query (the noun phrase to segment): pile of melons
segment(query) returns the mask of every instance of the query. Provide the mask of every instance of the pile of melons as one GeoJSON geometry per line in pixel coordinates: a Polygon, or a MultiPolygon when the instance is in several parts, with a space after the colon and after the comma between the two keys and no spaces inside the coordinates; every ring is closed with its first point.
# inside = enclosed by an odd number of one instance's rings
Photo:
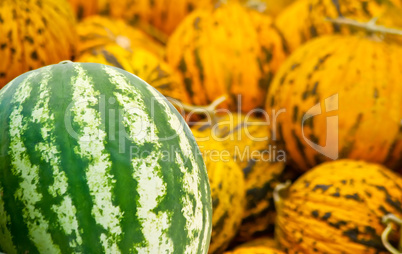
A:
{"type": "MultiPolygon", "coordinates": [[[[110,65],[134,74],[165,95],[186,120],[197,142],[207,168],[212,198],[212,232],[208,253],[258,254],[289,253],[402,253],[402,18],[402,1],[398,0],[288,0],[284,1],[264,0],[139,0],[135,1],[85,0],[2,0],[0,6],[0,88],[25,72],[66,60],[110,65]]],[[[7,225],[0,202],[0,251],[7,251],[9,246],[2,234],[7,225]]],[[[8,144],[0,144],[0,172],[2,165],[2,152],[8,144]]],[[[3,189],[0,180],[0,201],[3,189]]]]}

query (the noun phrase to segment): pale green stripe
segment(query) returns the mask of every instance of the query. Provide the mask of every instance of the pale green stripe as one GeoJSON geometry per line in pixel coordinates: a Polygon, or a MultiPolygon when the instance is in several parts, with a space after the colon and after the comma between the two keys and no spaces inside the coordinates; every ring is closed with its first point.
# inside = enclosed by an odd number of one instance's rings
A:
{"type": "Polygon", "coordinates": [[[123,109],[123,117],[128,120],[124,121],[125,128],[129,130],[129,136],[131,140],[138,144],[142,144],[145,142],[154,144],[154,150],[146,158],[132,159],[132,163],[134,171],[133,176],[137,183],[137,191],[139,195],[137,210],[137,216],[142,226],[142,231],[146,242],[138,244],[134,246],[134,251],[138,253],[147,253],[151,254],[158,253],[172,253],[174,249],[173,246],[173,240],[166,234],[171,225],[171,215],[167,212],[160,212],[156,214],[153,210],[157,207],[159,203],[166,194],[166,184],[162,177],[162,169],[158,162],[163,156],[162,151],[160,151],[161,144],[157,142],[157,129],[153,119],[150,118],[146,111],[146,107],[141,94],[121,73],[114,69],[105,66],[104,70],[110,76],[109,81],[126,94],[115,92],[114,94],[123,109]]]}
{"type": "MultiPolygon", "coordinates": [[[[210,237],[211,229],[208,223],[212,221],[212,218],[208,217],[211,215],[209,212],[205,212],[204,215],[204,222],[206,222],[207,223],[205,226],[204,230],[204,234],[202,237],[201,253],[207,253],[208,251],[210,240],[210,237]],[[206,247],[207,245],[208,247],[206,247]]],[[[209,186],[209,184],[204,184],[204,193],[210,193],[209,186]]],[[[211,200],[211,196],[207,197],[208,198],[210,202],[211,200]]],[[[206,167],[205,170],[206,171],[207,171],[206,167]]]]}
{"type": "Polygon", "coordinates": [[[60,169],[60,152],[57,147],[55,133],[55,119],[54,115],[49,108],[50,97],[48,83],[52,76],[50,68],[48,68],[43,70],[44,73],[40,83],[38,100],[32,113],[32,122],[35,123],[41,124],[41,133],[42,137],[45,142],[40,142],[35,146],[35,150],[42,155],[42,159],[51,165],[53,174],[54,182],[49,188],[49,192],[54,198],[62,196],[63,198],[60,204],[52,206],[52,210],[57,214],[58,220],[65,234],[71,235],[75,232],[76,237],[70,237],[69,246],[77,249],[82,243],[82,239],[78,227],[78,222],[76,216],[76,209],[70,197],[66,195],[68,185],[68,181],[65,172],[60,169]]]}
{"type": "Polygon", "coordinates": [[[74,149],[75,153],[83,158],[87,159],[91,162],[86,170],[86,176],[87,182],[93,201],[92,215],[94,216],[95,221],[107,230],[107,234],[102,233],[100,239],[103,247],[106,253],[120,253],[118,244],[121,239],[122,230],[120,225],[123,215],[118,206],[113,206],[112,199],[113,194],[112,190],[115,182],[110,175],[111,165],[110,156],[105,148],[106,136],[105,131],[101,129],[101,120],[100,113],[93,108],[98,105],[99,92],[94,90],[93,82],[81,65],[77,64],[74,67],[77,74],[72,80],[73,94],[73,103],[72,111],[74,116],[74,120],[80,127],[80,136],[78,142],[79,146],[74,149]]]}
{"type": "Polygon", "coordinates": [[[76,212],[77,212],[76,208],[73,203],[71,198],[68,196],[64,196],[60,204],[52,206],[52,210],[57,214],[58,221],[65,233],[71,236],[69,242],[69,246],[75,250],[74,254],[75,253],[80,253],[79,250],[83,248],[81,247],[82,243],[82,240],[80,232],[78,228],[78,222],[76,216],[76,212]],[[72,234],[75,233],[75,236],[72,234]]]}
{"type": "Polygon", "coordinates": [[[116,88],[122,90],[127,94],[121,94],[117,92],[114,93],[115,96],[120,105],[123,107],[123,124],[130,127],[128,135],[136,144],[141,145],[145,143],[156,143],[158,140],[157,133],[157,129],[153,119],[151,119],[146,111],[146,106],[143,99],[141,94],[132,86],[122,74],[115,70],[109,67],[104,66],[104,70],[110,77],[110,82],[116,85],[116,88]],[[130,97],[126,96],[130,94],[130,97]]]}
{"type": "Polygon", "coordinates": [[[3,196],[3,188],[0,187],[0,246],[4,249],[2,250],[6,252],[9,254],[16,254],[17,252],[16,248],[13,244],[12,236],[7,226],[10,222],[10,218],[8,214],[6,213],[4,205],[4,202],[2,198],[3,196]]]}
{"type": "Polygon", "coordinates": [[[134,100],[130,98],[119,93],[115,92],[114,94],[119,104],[123,106],[123,124],[126,126],[130,126],[128,136],[138,145],[142,145],[145,143],[154,143],[155,139],[156,127],[152,120],[148,116],[148,114],[138,105],[143,105],[143,101],[137,96],[134,100]]]}
{"type": "Polygon", "coordinates": [[[160,153],[153,151],[146,159],[133,159],[132,162],[134,169],[133,176],[137,182],[137,190],[139,197],[137,211],[137,217],[140,221],[142,225],[142,231],[146,242],[146,246],[139,245],[135,248],[138,253],[145,253],[149,254],[160,253],[173,253],[173,241],[167,234],[168,229],[171,227],[171,214],[167,212],[160,212],[156,214],[153,210],[157,207],[160,201],[166,194],[166,185],[161,176],[161,171],[162,169],[158,162],[160,153]]]}
{"type": "MultiPolygon", "coordinates": [[[[202,195],[201,190],[199,190],[200,184],[200,169],[194,155],[196,151],[191,145],[183,127],[183,124],[178,115],[174,114],[167,101],[151,86],[147,86],[147,88],[164,108],[167,115],[169,123],[172,129],[176,130],[180,141],[180,150],[184,155],[191,163],[192,169],[184,168],[184,163],[181,158],[180,154],[176,154],[176,158],[181,170],[184,174],[183,185],[188,194],[194,195],[195,203],[195,208],[188,195],[184,196],[182,199],[184,206],[182,210],[186,219],[186,225],[188,232],[188,238],[191,239],[185,251],[187,253],[197,253],[198,251],[199,237],[193,237],[198,235],[202,232],[204,225],[202,195]]],[[[202,253],[206,253],[204,243],[202,253]]]]}
{"type": "Polygon", "coordinates": [[[18,176],[21,180],[19,188],[16,192],[14,196],[24,204],[23,212],[23,216],[28,228],[30,238],[37,248],[40,253],[60,253],[60,249],[53,242],[51,236],[48,232],[49,225],[47,221],[41,213],[35,206],[42,198],[42,194],[38,192],[39,172],[39,167],[35,165],[32,165],[26,152],[27,149],[22,140],[22,136],[27,129],[26,120],[23,119],[22,112],[23,108],[21,104],[29,97],[32,87],[29,80],[37,75],[37,71],[29,75],[19,86],[14,96],[13,101],[16,105],[10,116],[10,135],[11,139],[10,146],[10,155],[12,159],[12,170],[13,174],[18,176]]]}
{"type": "Polygon", "coordinates": [[[199,245],[200,237],[194,237],[194,234],[200,235],[203,225],[199,224],[203,222],[203,206],[199,205],[202,200],[197,200],[198,189],[199,183],[199,176],[191,173],[185,166],[180,154],[176,151],[176,161],[179,166],[181,171],[183,174],[183,187],[187,194],[188,195],[183,195],[182,199],[183,205],[182,212],[186,220],[186,228],[188,231],[188,239],[191,239],[189,244],[186,247],[185,254],[189,254],[196,253],[199,245]],[[196,195],[196,207],[194,212],[193,202],[188,194],[196,195]]]}

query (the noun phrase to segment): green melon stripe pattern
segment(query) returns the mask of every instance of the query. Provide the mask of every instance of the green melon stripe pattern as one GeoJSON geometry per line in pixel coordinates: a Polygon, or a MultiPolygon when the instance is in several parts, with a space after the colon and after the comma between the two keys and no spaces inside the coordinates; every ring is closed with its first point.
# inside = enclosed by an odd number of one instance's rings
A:
{"type": "Polygon", "coordinates": [[[54,245],[50,234],[47,232],[49,228],[49,223],[44,216],[35,206],[42,200],[43,196],[38,190],[38,186],[39,178],[37,177],[39,173],[39,165],[32,165],[27,154],[27,149],[24,144],[23,139],[24,134],[28,131],[28,126],[27,121],[22,115],[23,108],[22,104],[28,99],[33,88],[31,81],[39,73],[33,72],[21,84],[18,88],[12,102],[16,105],[10,115],[10,155],[12,163],[11,173],[19,176],[21,180],[20,185],[14,195],[19,200],[24,204],[23,212],[23,217],[29,231],[29,235],[33,242],[37,242],[37,248],[40,253],[60,253],[60,248],[54,245]]]}
{"type": "Polygon", "coordinates": [[[81,126],[87,126],[83,129],[78,141],[79,146],[75,148],[76,154],[91,162],[86,169],[86,177],[88,185],[93,202],[92,214],[98,224],[102,225],[109,233],[109,235],[102,233],[100,238],[104,251],[108,253],[118,253],[120,251],[117,245],[118,239],[122,232],[119,224],[122,214],[119,208],[113,205],[112,200],[112,192],[114,180],[110,178],[109,172],[111,165],[110,157],[107,151],[105,150],[106,134],[100,127],[101,123],[100,114],[93,106],[96,106],[100,93],[94,90],[93,84],[84,69],[80,66],[76,64],[75,70],[78,75],[72,78],[73,96],[73,105],[72,110],[74,117],[74,121],[81,126]]]}
{"type": "Polygon", "coordinates": [[[76,217],[76,209],[72,202],[71,198],[66,194],[68,186],[67,178],[65,172],[61,171],[60,166],[60,152],[56,144],[55,131],[54,127],[55,125],[54,116],[51,112],[49,106],[50,102],[49,95],[50,97],[48,83],[52,76],[49,67],[43,69],[43,77],[40,81],[39,88],[39,98],[32,112],[31,122],[41,125],[41,129],[40,129],[42,141],[36,144],[35,151],[42,155],[42,159],[52,168],[54,182],[49,187],[48,192],[55,198],[59,197],[63,198],[60,204],[52,205],[51,209],[56,213],[64,234],[69,235],[75,234],[77,238],[71,237],[69,245],[73,250],[78,251],[80,246],[82,243],[82,239],[78,229],[78,223],[76,217]]]}
{"type": "Polygon", "coordinates": [[[157,91],[135,76],[117,68],[96,64],[66,62],[23,74],[0,91],[0,194],[0,251],[8,253],[89,253],[93,252],[120,253],[207,253],[211,230],[211,200],[208,179],[203,161],[191,132],[174,108],[157,91]],[[131,154],[130,147],[137,148],[145,153],[131,154]],[[132,187],[125,193],[120,186],[132,187]],[[116,109],[117,104],[121,112],[107,113],[116,109]],[[111,127],[106,125],[112,123],[116,126],[111,127]],[[107,104],[115,101],[115,105],[107,104]]]}
{"type": "Polygon", "coordinates": [[[133,246],[139,253],[159,253],[165,251],[169,253],[173,253],[173,241],[163,231],[167,230],[171,222],[169,220],[170,216],[166,213],[155,214],[153,211],[158,205],[158,199],[165,196],[166,192],[166,185],[161,177],[162,172],[158,162],[162,155],[160,148],[160,144],[156,142],[155,135],[157,135],[156,126],[154,122],[145,111],[146,106],[138,91],[135,91],[134,86],[129,85],[128,81],[117,71],[108,67],[104,67],[105,72],[110,76],[110,82],[115,85],[118,90],[127,91],[128,96],[115,92],[118,103],[123,107],[124,126],[129,130],[129,138],[140,145],[147,143],[153,144],[155,150],[151,152],[144,158],[132,158],[132,167],[138,169],[133,172],[133,176],[136,180],[138,184],[137,189],[140,195],[139,200],[140,205],[137,210],[137,217],[142,223],[143,233],[147,243],[147,247],[133,246]],[[160,239],[167,239],[161,245],[158,243],[160,239]],[[128,95],[136,99],[133,102],[128,95]],[[154,170],[147,170],[152,167],[154,170]]]}
{"type": "MultiPolygon", "coordinates": [[[[4,244],[3,248],[8,250],[8,253],[13,254],[17,253],[15,246],[12,243],[12,237],[11,233],[7,227],[7,224],[11,223],[10,222],[10,216],[6,213],[3,200],[1,198],[0,201],[0,239],[3,239],[4,243],[4,244]]],[[[0,193],[3,193],[3,189],[1,187],[0,189],[0,193]]]]}
{"type": "MultiPolygon", "coordinates": [[[[201,207],[202,202],[200,193],[200,191],[195,188],[200,185],[197,175],[202,174],[195,158],[192,148],[194,144],[190,144],[185,131],[181,122],[177,115],[173,114],[172,106],[169,106],[166,101],[160,101],[160,102],[167,113],[170,125],[173,129],[177,130],[179,141],[186,160],[190,160],[192,168],[196,172],[189,172],[184,166],[184,164],[180,155],[176,153],[176,161],[180,168],[181,171],[184,175],[184,188],[189,195],[184,195],[182,198],[183,203],[185,204],[182,210],[183,213],[186,218],[189,239],[195,239],[189,243],[184,253],[193,253],[192,251],[198,247],[204,252],[208,251],[202,243],[200,246],[199,238],[193,236],[198,234],[204,242],[208,236],[208,231],[202,231],[203,213],[201,207]],[[191,196],[195,196],[196,206],[192,206],[191,196]]],[[[154,89],[148,89],[157,99],[158,97],[158,92],[154,89]]],[[[205,214],[207,221],[209,215],[205,214]]],[[[204,191],[208,191],[205,188],[204,191]]]]}

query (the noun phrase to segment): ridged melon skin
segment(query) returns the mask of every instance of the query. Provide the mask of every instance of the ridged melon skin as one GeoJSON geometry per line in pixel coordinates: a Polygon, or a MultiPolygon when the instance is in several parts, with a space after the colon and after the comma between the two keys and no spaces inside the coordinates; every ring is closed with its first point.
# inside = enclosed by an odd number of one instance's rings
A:
{"type": "Polygon", "coordinates": [[[301,47],[290,56],[281,67],[271,85],[267,96],[266,107],[266,112],[283,112],[277,115],[276,123],[270,126],[272,132],[276,133],[278,143],[283,145],[287,153],[288,162],[298,169],[305,171],[323,162],[333,159],[350,159],[363,160],[384,165],[391,169],[398,171],[402,166],[402,130],[401,126],[402,112],[402,78],[400,70],[402,66],[402,49],[398,44],[385,42],[362,36],[353,35],[349,36],[329,35],[312,40],[301,47]]]}
{"type": "MultiPolygon", "coordinates": [[[[386,227],[382,222],[382,217],[388,214],[393,214],[398,217],[402,217],[402,179],[400,175],[380,165],[354,160],[339,160],[322,164],[310,170],[301,177],[286,191],[280,192],[281,200],[277,200],[276,205],[277,210],[276,239],[283,250],[287,253],[293,254],[300,253],[323,253],[334,254],[343,253],[350,254],[361,253],[367,254],[388,253],[381,240],[381,235],[386,227]]],[[[389,238],[396,247],[399,237],[398,231],[389,238]]]]}
{"type": "Polygon", "coordinates": [[[262,108],[266,97],[266,93],[273,77],[287,56],[287,49],[283,39],[273,24],[272,18],[245,7],[235,1],[229,1],[210,8],[198,9],[185,18],[168,40],[166,52],[167,62],[179,72],[193,105],[208,105],[221,96],[226,95],[228,99],[219,106],[236,112],[239,108],[243,113],[247,113],[257,108],[262,108]]]}
{"type": "Polygon", "coordinates": [[[78,55],[81,55],[94,49],[112,44],[118,44],[123,48],[130,51],[134,51],[134,52],[140,48],[151,52],[159,58],[163,58],[165,54],[165,49],[163,45],[155,40],[143,31],[135,27],[131,26],[123,20],[98,15],[94,15],[87,18],[77,24],[78,42],[78,55]]]}
{"type": "Polygon", "coordinates": [[[87,62],[105,64],[120,68],[134,74],[150,84],[165,96],[179,100],[185,103],[190,103],[189,97],[183,83],[181,82],[180,77],[163,59],[165,50],[163,46],[155,41],[142,31],[129,25],[122,20],[109,18],[96,15],[87,18],[77,25],[77,29],[79,37],[79,43],[78,45],[79,53],[75,59],[78,62],[87,62]]]}
{"type": "Polygon", "coordinates": [[[0,65],[0,88],[4,87],[10,81],[25,72],[72,58],[76,50],[77,37],[75,29],[75,20],[73,12],[66,0],[2,0],[0,3],[0,54],[1,58],[0,65]]]}
{"type": "Polygon", "coordinates": [[[235,236],[240,226],[246,200],[245,189],[245,183],[243,178],[241,169],[228,152],[227,148],[209,131],[204,132],[196,128],[192,127],[191,129],[202,154],[208,173],[212,199],[213,208],[212,225],[211,241],[208,254],[221,254],[228,246],[235,236]]]}
{"type": "Polygon", "coordinates": [[[77,61],[81,62],[98,63],[114,66],[120,68],[136,75],[145,81],[148,82],[161,93],[165,96],[178,100],[184,103],[189,103],[190,100],[184,85],[180,80],[180,78],[171,67],[160,58],[159,58],[146,49],[138,48],[136,50],[132,51],[127,50],[115,44],[110,44],[108,45],[89,50],[80,56],[77,61]]]}
{"type": "MultiPolygon", "coordinates": [[[[402,10],[402,2],[399,0],[365,0],[361,1],[351,0],[297,0],[286,8],[276,17],[275,24],[282,34],[286,41],[290,51],[292,52],[308,41],[324,35],[339,34],[357,34],[366,33],[365,29],[360,29],[354,26],[341,25],[330,22],[326,20],[328,18],[335,19],[340,16],[360,22],[368,22],[374,18],[378,19],[377,24],[391,28],[401,28],[400,18],[402,10]]],[[[398,36],[394,36],[390,34],[381,34],[388,40],[395,40],[399,42],[398,36]]]]}
{"type": "Polygon", "coordinates": [[[160,93],[137,77],[120,69],[99,64],[66,62],[56,65],[48,66],[22,75],[15,79],[0,92],[0,251],[10,253],[207,253],[210,239],[212,210],[210,188],[204,163],[191,132],[179,114],[160,93]]]}
{"type": "MultiPolygon", "coordinates": [[[[240,168],[244,182],[244,194],[246,202],[243,202],[244,207],[241,224],[234,240],[236,242],[243,242],[248,241],[265,232],[269,231],[274,224],[275,216],[274,202],[272,196],[275,186],[280,183],[280,179],[284,174],[285,163],[278,158],[277,152],[270,148],[270,134],[263,118],[255,117],[249,115],[234,113],[216,114],[216,124],[207,121],[201,122],[197,122],[191,129],[197,141],[200,139],[211,139],[211,150],[218,150],[219,146],[222,151],[223,160],[227,159],[226,155],[237,164],[236,168],[240,168]]],[[[237,180],[237,184],[229,184],[237,190],[240,190],[240,184],[243,180],[237,180]]],[[[226,175],[222,179],[227,182],[229,181],[229,173],[220,173],[226,175]]],[[[214,194],[213,185],[210,180],[211,185],[213,202],[214,204],[214,194]]],[[[232,165],[231,171],[237,171],[232,165]]],[[[216,215],[216,210],[213,206],[214,216],[216,215]]],[[[204,159],[207,165],[207,170],[209,171],[207,160],[204,159]]],[[[228,161],[223,164],[229,165],[228,161]]],[[[238,210],[237,207],[231,210],[238,210]]],[[[208,173],[210,178],[212,174],[208,173]]],[[[214,225],[212,230],[215,231],[214,225]]]]}
{"type": "Polygon", "coordinates": [[[132,24],[143,25],[150,25],[164,34],[170,35],[185,17],[194,10],[198,8],[202,8],[216,3],[216,0],[161,0],[157,1],[153,0],[138,0],[134,1],[130,0],[113,1],[107,0],[69,0],[79,20],[80,19],[93,15],[98,14],[110,16],[116,18],[121,18],[132,24]]]}

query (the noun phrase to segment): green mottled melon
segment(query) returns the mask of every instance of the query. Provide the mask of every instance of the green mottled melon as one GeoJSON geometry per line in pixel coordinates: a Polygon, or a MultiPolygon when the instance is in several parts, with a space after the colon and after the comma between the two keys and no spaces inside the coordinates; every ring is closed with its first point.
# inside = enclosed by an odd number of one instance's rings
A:
{"type": "Polygon", "coordinates": [[[210,241],[212,209],[209,183],[204,163],[191,132],[179,114],[167,100],[153,88],[135,76],[120,69],[99,64],[63,62],[23,74],[9,83],[0,93],[0,251],[8,253],[178,253],[207,253],[210,241]]]}

